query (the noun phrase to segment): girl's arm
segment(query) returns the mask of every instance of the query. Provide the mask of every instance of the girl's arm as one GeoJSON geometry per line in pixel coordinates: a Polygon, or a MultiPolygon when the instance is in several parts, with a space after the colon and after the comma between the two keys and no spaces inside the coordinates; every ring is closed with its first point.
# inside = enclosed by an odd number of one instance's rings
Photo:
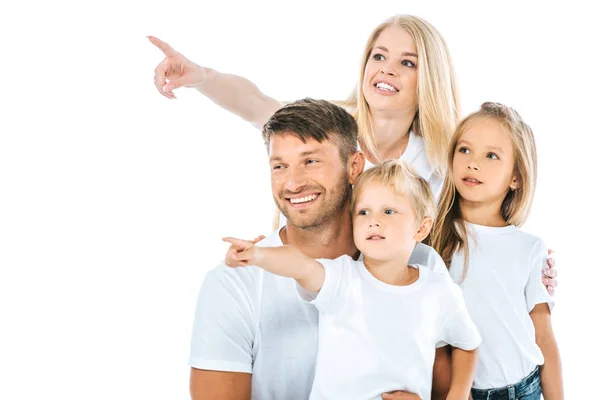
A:
{"type": "Polygon", "coordinates": [[[450,389],[447,398],[449,400],[463,400],[469,398],[474,377],[477,361],[477,349],[468,351],[457,348],[452,348],[451,377],[450,389]]]}
{"type": "Polygon", "coordinates": [[[530,313],[535,329],[536,342],[541,350],[544,357],[544,365],[540,366],[540,374],[543,398],[546,400],[560,400],[564,399],[562,372],[560,356],[558,348],[551,325],[551,319],[550,310],[547,303],[540,303],[535,306],[530,313]]]}
{"type": "Polygon", "coordinates": [[[165,58],[155,69],[154,82],[159,92],[164,96],[171,99],[176,99],[173,90],[182,87],[194,88],[218,105],[227,110],[250,122],[257,128],[262,130],[264,124],[276,110],[282,106],[279,102],[263,94],[253,83],[246,79],[235,75],[225,74],[199,65],[189,60],[166,43],[157,38],[149,36],[148,40],[163,52],[165,58]]]}
{"type": "Polygon", "coordinates": [[[223,238],[223,240],[230,243],[231,245],[227,253],[225,262],[229,267],[249,266],[253,265],[264,269],[277,275],[294,278],[300,286],[311,292],[319,292],[323,285],[325,277],[325,270],[322,264],[304,255],[300,250],[293,246],[286,245],[278,247],[263,247],[255,246],[253,242],[232,238],[223,238]]]}

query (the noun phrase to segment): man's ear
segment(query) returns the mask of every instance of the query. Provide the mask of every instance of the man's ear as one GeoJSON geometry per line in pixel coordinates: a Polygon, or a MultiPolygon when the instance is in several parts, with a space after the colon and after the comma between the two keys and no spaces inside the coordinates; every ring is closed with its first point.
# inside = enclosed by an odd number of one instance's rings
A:
{"type": "Polygon", "coordinates": [[[357,151],[349,156],[348,163],[348,168],[349,180],[350,184],[354,185],[359,176],[363,172],[365,165],[365,159],[364,155],[361,151],[357,151]]]}
{"type": "Polygon", "coordinates": [[[418,242],[420,242],[424,240],[429,234],[432,228],[433,223],[433,219],[430,217],[425,217],[421,222],[418,230],[414,237],[414,239],[418,242]]]}

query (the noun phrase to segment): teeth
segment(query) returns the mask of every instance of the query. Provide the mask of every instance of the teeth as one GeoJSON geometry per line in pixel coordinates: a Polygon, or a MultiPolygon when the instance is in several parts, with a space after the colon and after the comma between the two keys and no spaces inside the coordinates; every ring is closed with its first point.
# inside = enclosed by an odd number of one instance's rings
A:
{"type": "Polygon", "coordinates": [[[466,181],[474,183],[480,183],[480,181],[472,179],[465,179],[466,181]]]}
{"type": "Polygon", "coordinates": [[[290,201],[292,204],[296,204],[308,202],[313,200],[316,199],[317,195],[315,194],[311,195],[310,195],[300,198],[294,198],[290,199],[290,201]]]}
{"type": "Polygon", "coordinates": [[[376,87],[381,89],[390,91],[397,92],[397,90],[390,85],[386,83],[382,82],[380,82],[376,84],[376,87]]]}

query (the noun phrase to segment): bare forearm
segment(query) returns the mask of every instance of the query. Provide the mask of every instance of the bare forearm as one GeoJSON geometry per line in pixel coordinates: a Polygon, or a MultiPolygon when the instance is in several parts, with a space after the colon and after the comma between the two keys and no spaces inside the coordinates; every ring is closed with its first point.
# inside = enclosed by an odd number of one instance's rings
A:
{"type": "Polygon", "coordinates": [[[206,96],[216,104],[250,122],[260,130],[264,124],[276,110],[280,108],[281,104],[276,100],[265,95],[251,82],[247,79],[239,76],[222,73],[206,67],[206,78],[197,90],[206,96]]]}
{"type": "Polygon", "coordinates": [[[544,356],[544,365],[540,366],[540,374],[543,397],[546,400],[560,400],[564,399],[564,395],[562,375],[562,367],[558,347],[553,337],[545,343],[541,344],[541,348],[544,356]]]}
{"type": "Polygon", "coordinates": [[[456,400],[469,398],[475,372],[477,360],[477,350],[467,351],[456,348],[453,348],[452,353],[451,381],[450,388],[447,399],[456,400]]]}
{"type": "Polygon", "coordinates": [[[309,291],[318,292],[321,288],[323,284],[325,275],[324,268],[320,263],[308,257],[294,246],[282,246],[280,247],[266,247],[260,249],[260,255],[256,265],[275,274],[296,279],[301,286],[309,291]]]}

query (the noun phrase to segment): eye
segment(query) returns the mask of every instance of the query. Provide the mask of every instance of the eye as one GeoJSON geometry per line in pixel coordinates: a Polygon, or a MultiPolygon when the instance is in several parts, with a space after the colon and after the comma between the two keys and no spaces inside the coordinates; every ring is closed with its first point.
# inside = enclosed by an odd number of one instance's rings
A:
{"type": "Polygon", "coordinates": [[[401,61],[401,65],[411,68],[416,68],[416,64],[413,62],[409,60],[406,59],[401,61]]]}
{"type": "Polygon", "coordinates": [[[497,155],[497,154],[491,152],[487,154],[487,158],[498,160],[500,158],[497,155]]]}
{"type": "Polygon", "coordinates": [[[357,214],[358,215],[367,215],[368,213],[368,211],[366,210],[359,210],[357,214]]]}
{"type": "Polygon", "coordinates": [[[319,161],[312,159],[310,159],[306,161],[306,164],[314,164],[318,162],[319,161]]]}
{"type": "Polygon", "coordinates": [[[467,154],[471,153],[470,152],[470,150],[466,147],[462,146],[464,147],[460,147],[456,150],[460,153],[467,154]]]}
{"type": "Polygon", "coordinates": [[[385,214],[390,215],[394,214],[397,212],[394,210],[390,209],[386,209],[384,212],[385,214]]]}
{"type": "Polygon", "coordinates": [[[372,57],[374,60],[379,61],[385,60],[385,58],[382,54],[378,53],[377,53],[372,56],[372,57]]]}
{"type": "Polygon", "coordinates": [[[272,169],[274,170],[278,170],[283,169],[283,165],[279,164],[277,164],[273,166],[272,169]]]}

